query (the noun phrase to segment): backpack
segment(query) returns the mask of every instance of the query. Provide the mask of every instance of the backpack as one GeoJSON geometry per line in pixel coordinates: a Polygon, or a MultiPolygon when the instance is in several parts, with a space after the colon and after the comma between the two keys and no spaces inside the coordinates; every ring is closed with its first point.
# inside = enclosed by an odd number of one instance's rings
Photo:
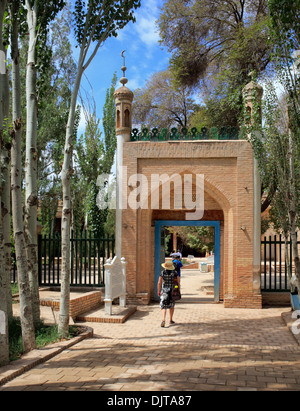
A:
{"type": "Polygon", "coordinates": [[[172,261],[172,262],[174,266],[174,270],[178,275],[179,270],[178,263],[174,261],[172,261]]]}

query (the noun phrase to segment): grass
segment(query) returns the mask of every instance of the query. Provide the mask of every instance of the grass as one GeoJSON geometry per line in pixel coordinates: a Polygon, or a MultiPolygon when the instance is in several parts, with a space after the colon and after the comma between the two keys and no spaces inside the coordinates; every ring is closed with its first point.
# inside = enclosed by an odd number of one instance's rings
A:
{"type": "MultiPolygon", "coordinates": [[[[9,351],[10,361],[13,361],[21,357],[23,353],[22,342],[22,333],[20,320],[18,317],[14,317],[9,324],[9,351]]],[[[58,331],[57,325],[45,325],[42,321],[35,330],[36,344],[37,348],[40,348],[49,344],[57,342],[61,340],[58,331]]],[[[75,326],[70,326],[69,331],[69,339],[79,334],[79,329],[75,326]]]]}
{"type": "Polygon", "coordinates": [[[11,285],[12,295],[17,294],[19,293],[18,284],[19,283],[12,283],[11,285]]]}

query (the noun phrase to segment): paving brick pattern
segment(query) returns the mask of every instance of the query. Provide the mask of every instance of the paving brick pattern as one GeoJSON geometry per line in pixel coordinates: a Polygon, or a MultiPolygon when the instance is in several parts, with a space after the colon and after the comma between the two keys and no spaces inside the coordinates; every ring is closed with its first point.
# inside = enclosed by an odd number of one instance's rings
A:
{"type": "Polygon", "coordinates": [[[124,324],[88,323],[94,330],[93,337],[80,342],[0,387],[0,391],[11,390],[39,390],[43,391],[56,390],[154,391],[223,390],[300,390],[300,347],[283,320],[281,314],[290,312],[290,308],[247,309],[227,309],[221,304],[183,302],[176,304],[174,320],[177,324],[170,326],[167,320],[166,328],[160,328],[160,310],[158,304],[140,307],[124,324]]]}
{"type": "Polygon", "coordinates": [[[175,312],[176,325],[160,328],[160,311],[157,305],[142,307],[124,324],[91,324],[94,329],[94,336],[73,346],[51,359],[2,386],[0,390],[83,390],[142,391],[181,390],[300,390],[300,348],[281,318],[282,309],[253,310],[225,309],[221,305],[209,304],[192,304],[178,303],[175,312]]]}

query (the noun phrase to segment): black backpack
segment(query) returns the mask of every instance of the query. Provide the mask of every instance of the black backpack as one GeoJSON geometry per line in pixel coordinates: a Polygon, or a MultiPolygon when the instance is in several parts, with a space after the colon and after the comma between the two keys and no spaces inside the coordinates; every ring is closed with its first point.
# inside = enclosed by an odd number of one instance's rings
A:
{"type": "Polygon", "coordinates": [[[174,267],[174,271],[178,274],[179,269],[178,266],[177,262],[173,261],[172,262],[174,267]]]}

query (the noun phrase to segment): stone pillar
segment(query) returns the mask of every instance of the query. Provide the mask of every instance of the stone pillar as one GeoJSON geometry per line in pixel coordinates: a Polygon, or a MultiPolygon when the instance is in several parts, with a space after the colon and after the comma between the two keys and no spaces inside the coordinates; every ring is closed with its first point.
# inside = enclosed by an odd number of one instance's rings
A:
{"type": "MultiPolygon", "coordinates": [[[[253,158],[253,185],[254,189],[253,198],[254,203],[253,222],[253,290],[254,294],[261,294],[261,181],[258,167],[258,163],[254,155],[253,158]]],[[[263,88],[252,81],[246,85],[244,89],[244,99],[247,112],[250,116],[250,118],[253,122],[253,112],[255,101],[258,105],[260,111],[261,109],[261,103],[263,92],[263,88]]],[[[261,112],[260,114],[260,122],[261,120],[261,112]]]]}
{"type": "Polygon", "coordinates": [[[128,81],[125,75],[126,68],[125,63],[126,62],[122,51],[122,56],[125,60],[122,68],[123,76],[120,80],[122,87],[121,87],[115,91],[114,95],[116,106],[116,130],[117,142],[116,165],[116,238],[115,253],[117,257],[122,258],[122,210],[126,208],[127,196],[125,189],[127,186],[127,178],[125,170],[123,168],[123,143],[130,141],[132,119],[132,107],[133,95],[132,91],[125,86],[128,81]]]}

